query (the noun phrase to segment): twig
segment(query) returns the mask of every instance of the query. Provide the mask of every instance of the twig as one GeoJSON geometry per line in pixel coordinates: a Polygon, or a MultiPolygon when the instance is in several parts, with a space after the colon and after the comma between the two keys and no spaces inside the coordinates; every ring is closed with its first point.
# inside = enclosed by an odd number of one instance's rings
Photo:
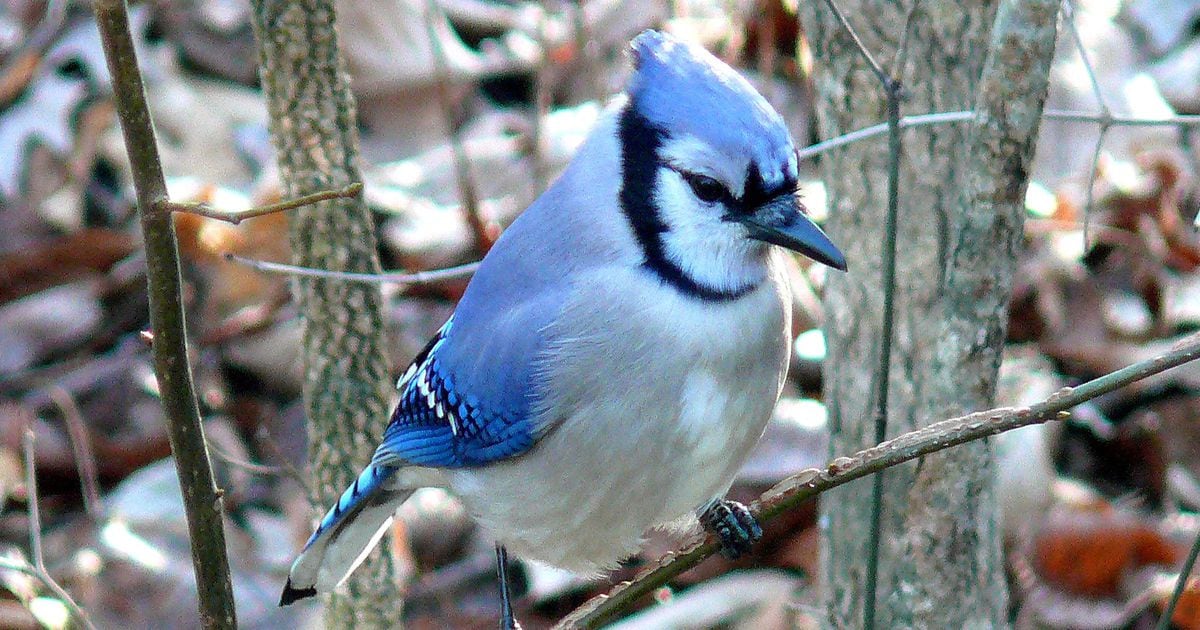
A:
{"type": "Polygon", "coordinates": [[[256,260],[242,257],[231,253],[223,254],[225,260],[247,266],[262,272],[370,283],[391,283],[412,286],[434,285],[469,278],[477,271],[481,263],[476,262],[438,270],[404,273],[385,273],[377,274],[321,270],[287,264],[256,260]]]}
{"type": "Polygon", "coordinates": [[[39,580],[43,578],[36,568],[26,562],[5,557],[0,556],[0,569],[15,571],[39,580]]]}
{"type": "Polygon", "coordinates": [[[539,192],[545,190],[549,185],[550,176],[545,153],[545,119],[549,112],[552,98],[551,87],[549,48],[546,32],[548,16],[544,11],[539,13],[537,27],[538,42],[541,48],[541,56],[534,68],[534,79],[532,89],[533,108],[531,113],[530,146],[530,153],[535,183],[539,192]]]}
{"type": "Polygon", "coordinates": [[[579,59],[576,76],[583,77],[588,92],[582,95],[582,100],[600,100],[606,95],[601,80],[602,73],[592,71],[596,64],[595,47],[584,7],[584,0],[575,0],[568,4],[571,8],[571,38],[579,59]]]}
{"type": "Polygon", "coordinates": [[[483,217],[477,184],[471,170],[470,160],[456,126],[452,111],[452,100],[450,92],[450,71],[444,50],[434,24],[438,9],[432,0],[427,0],[425,22],[435,66],[435,85],[445,119],[446,129],[450,143],[460,195],[467,221],[473,235],[475,248],[481,255],[486,254],[495,240],[494,230],[483,217]]]}
{"type": "Polygon", "coordinates": [[[1085,194],[1083,229],[1083,241],[1085,250],[1090,247],[1090,240],[1089,225],[1094,203],[1095,187],[1104,140],[1110,125],[1107,121],[1101,121],[1097,137],[1090,163],[1088,181],[1085,194]]]}
{"type": "MultiPolygon", "coordinates": [[[[1103,114],[1072,110],[1044,110],[1043,118],[1071,122],[1105,124],[1109,126],[1136,126],[1159,127],[1163,126],[1184,127],[1200,126],[1200,115],[1178,115],[1161,118],[1143,118],[1116,116],[1107,117],[1103,114]]],[[[881,123],[843,134],[829,140],[813,144],[797,151],[797,155],[800,160],[811,159],[829,150],[888,133],[888,123],[881,123]]],[[[970,122],[975,116],[974,111],[951,111],[905,116],[899,121],[902,129],[949,123],[970,122]]]]}
{"type": "Polygon", "coordinates": [[[1182,566],[1172,594],[1155,630],[1167,630],[1170,626],[1177,605],[1189,582],[1192,571],[1200,554],[1200,533],[1199,531],[1190,551],[1182,566]]]}
{"type": "Polygon", "coordinates": [[[25,464],[25,474],[31,553],[33,559],[32,572],[16,569],[36,577],[60,599],[77,619],[87,628],[94,630],[94,626],[90,619],[67,592],[51,577],[45,567],[36,477],[35,446],[35,437],[32,429],[26,429],[23,438],[23,445],[25,464]]]}
{"type": "MultiPolygon", "coordinates": [[[[994,409],[949,419],[926,426],[846,457],[838,457],[821,469],[807,469],[789,477],[761,495],[750,507],[758,519],[765,523],[830,489],[911,460],[958,445],[1018,428],[1061,418],[1070,408],[1138,381],[1200,358],[1200,333],[1184,339],[1168,352],[1128,366],[1073,388],[1064,388],[1045,400],[1027,407],[994,409]]],[[[670,553],[629,581],[616,586],[610,593],[592,598],[558,624],[559,628],[596,627],[633,603],[715,553],[720,542],[708,535],[689,540],[679,551],[670,553]]]]}
{"type": "Polygon", "coordinates": [[[260,464],[244,460],[224,451],[214,443],[210,441],[208,445],[209,450],[214,456],[230,465],[255,475],[276,477],[288,475],[288,471],[282,467],[260,464]]]}
{"type": "MultiPolygon", "coordinates": [[[[834,0],[824,0],[883,88],[887,104],[888,160],[887,214],[885,220],[881,285],[883,293],[883,311],[879,345],[878,368],[874,375],[878,387],[873,420],[875,442],[882,442],[886,435],[890,377],[890,362],[893,337],[896,251],[898,211],[899,174],[902,149],[900,119],[900,103],[903,92],[903,85],[896,77],[885,72],[866,47],[834,0]]],[[[875,596],[878,574],[883,486],[882,476],[876,476],[873,481],[871,508],[867,547],[867,566],[864,588],[863,625],[866,630],[875,630],[875,596]]],[[[907,43],[907,32],[911,27],[913,14],[919,2],[910,9],[901,40],[907,43]]],[[[900,68],[906,50],[903,46],[897,53],[896,67],[900,68]]]]}
{"type": "MultiPolygon", "coordinates": [[[[877,374],[878,390],[874,418],[874,439],[879,444],[886,437],[890,376],[890,363],[894,322],[895,272],[898,213],[899,175],[902,147],[899,123],[901,86],[899,81],[893,78],[885,81],[883,86],[886,92],[889,130],[888,195],[881,285],[884,293],[877,374]]],[[[867,570],[864,587],[864,629],[873,630],[875,626],[875,606],[877,586],[883,498],[883,476],[878,474],[873,480],[868,549],[867,570]]]]}
{"type": "Polygon", "coordinates": [[[63,26],[69,4],[66,0],[49,0],[45,5],[44,13],[34,29],[24,39],[20,48],[7,55],[6,63],[0,69],[0,105],[6,106],[17,98],[27,86],[38,66],[43,61],[44,53],[55,41],[63,26]]]}
{"type": "Polygon", "coordinates": [[[287,457],[283,452],[275,438],[265,424],[260,424],[255,434],[259,444],[268,447],[275,459],[279,462],[278,466],[300,487],[304,490],[306,496],[313,496],[314,492],[306,477],[287,457]]]}
{"type": "Polygon", "coordinates": [[[352,198],[357,196],[363,191],[363,185],[356,181],[341,189],[323,191],[280,202],[239,211],[229,211],[217,209],[204,202],[174,202],[164,199],[155,202],[154,209],[159,212],[167,213],[178,212],[197,215],[220,220],[236,225],[245,220],[269,214],[295,209],[303,206],[339,198],[352,198]]]}
{"type": "Polygon", "coordinates": [[[153,357],[166,424],[180,482],[187,520],[198,596],[200,622],[206,629],[235,629],[237,624],[222,518],[222,503],[216,488],[207,452],[188,357],[178,251],[171,214],[153,211],[157,203],[168,198],[151,119],[124,0],[96,0],[94,7],[108,68],[112,78],[114,99],[131,167],[146,252],[150,321],[154,336],[153,357]]]}
{"type": "Polygon", "coordinates": [[[99,478],[96,461],[91,446],[90,433],[85,425],[80,411],[73,396],[65,389],[58,385],[53,385],[48,389],[48,394],[60,412],[67,429],[80,477],[86,514],[96,523],[103,517],[102,501],[99,489],[99,478]]]}
{"type": "Polygon", "coordinates": [[[1094,203],[1094,189],[1104,137],[1112,123],[1112,114],[1101,89],[1095,70],[1075,22],[1075,9],[1071,0],[1062,0],[1062,7],[1067,28],[1075,44],[1100,110],[1099,130],[1091,161],[1084,208],[1083,237],[1085,249],[1089,246],[1089,225],[1094,203]]]}
{"type": "Polygon", "coordinates": [[[835,15],[843,29],[852,39],[856,48],[878,80],[889,92],[894,78],[888,75],[874,58],[851,26],[843,13],[833,0],[825,0],[826,4],[835,15]]]}
{"type": "Polygon", "coordinates": [[[1090,83],[1091,88],[1100,109],[1100,115],[1106,118],[1111,118],[1111,110],[1107,103],[1099,83],[1098,78],[1083,41],[1075,22],[1075,10],[1072,0],[1061,0],[1065,23],[1078,51],[1090,83]]]}

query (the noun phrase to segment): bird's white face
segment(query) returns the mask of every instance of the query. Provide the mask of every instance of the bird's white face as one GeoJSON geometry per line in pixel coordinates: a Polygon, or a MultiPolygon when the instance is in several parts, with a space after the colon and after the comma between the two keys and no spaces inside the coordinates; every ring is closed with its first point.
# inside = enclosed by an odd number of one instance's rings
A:
{"type": "Polygon", "coordinates": [[[664,254],[697,283],[725,292],[735,293],[758,284],[765,276],[766,243],[751,239],[746,226],[727,218],[744,196],[750,162],[746,156],[729,156],[690,136],[666,139],[659,151],[660,167],[657,174],[654,201],[667,231],[662,236],[664,254]]]}
{"type": "Polygon", "coordinates": [[[782,246],[839,269],[845,269],[844,255],[805,214],[794,193],[798,174],[794,145],[783,120],[743,77],[702,49],[659,35],[644,37],[634,44],[635,73],[616,113],[621,182],[617,199],[644,257],[643,266],[680,291],[703,300],[719,302],[735,300],[756,288],[767,277],[768,244],[782,246]]]}

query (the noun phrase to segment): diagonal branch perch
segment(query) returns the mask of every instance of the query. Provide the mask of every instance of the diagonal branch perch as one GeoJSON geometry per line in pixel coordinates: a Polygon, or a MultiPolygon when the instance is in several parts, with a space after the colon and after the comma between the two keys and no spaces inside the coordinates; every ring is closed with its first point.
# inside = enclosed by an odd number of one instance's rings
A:
{"type": "MultiPolygon", "coordinates": [[[[1074,406],[1151,376],[1200,358],[1200,333],[1182,341],[1170,351],[1150,359],[1136,363],[1073,388],[1064,388],[1045,400],[1027,407],[994,409],[945,420],[896,437],[848,457],[838,457],[821,469],[807,469],[787,478],[766,492],[750,506],[751,511],[764,523],[835,487],[928,454],[1025,426],[1042,423],[1059,418],[1074,406]]],[[[556,628],[596,627],[685,571],[695,566],[718,550],[719,541],[708,535],[694,537],[678,551],[667,555],[640,573],[631,581],[617,585],[610,593],[592,598],[561,621],[556,628]]]]}

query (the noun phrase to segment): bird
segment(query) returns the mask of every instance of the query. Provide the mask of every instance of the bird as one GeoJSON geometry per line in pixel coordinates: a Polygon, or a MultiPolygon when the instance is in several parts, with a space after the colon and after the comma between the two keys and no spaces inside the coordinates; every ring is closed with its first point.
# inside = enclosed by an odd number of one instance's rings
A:
{"type": "Polygon", "coordinates": [[[660,31],[647,30],[631,41],[632,72],[623,92],[613,97],[564,171],[503,233],[481,262],[453,313],[398,381],[399,399],[372,459],[322,519],[291,567],[280,605],[336,589],[378,542],[399,506],[417,487],[442,487],[454,493],[495,541],[501,581],[503,627],[514,627],[504,574],[508,554],[578,573],[597,575],[637,552],[648,530],[699,523],[719,537],[724,553],[736,557],[761,536],[761,528],[746,507],[723,497],[764,429],[785,384],[791,336],[786,249],[843,272],[847,266],[843,253],[808,216],[798,194],[798,157],[785,121],[743,77],[703,48],[660,31]]]}

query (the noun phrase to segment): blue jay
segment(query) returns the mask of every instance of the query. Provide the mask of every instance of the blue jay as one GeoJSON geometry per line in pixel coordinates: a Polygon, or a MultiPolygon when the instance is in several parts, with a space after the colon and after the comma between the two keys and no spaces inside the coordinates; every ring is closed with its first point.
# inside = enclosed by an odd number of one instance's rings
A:
{"type": "Polygon", "coordinates": [[[509,227],[482,262],[455,311],[398,382],[400,399],[371,462],[327,513],[292,566],[280,605],[336,588],[376,544],[401,503],[419,486],[448,487],[497,541],[501,571],[505,552],[576,572],[596,573],[636,552],[647,529],[689,522],[696,515],[733,556],[762,534],[745,507],[721,498],[769,420],[784,383],[790,347],[790,298],[780,246],[844,271],[844,255],[805,215],[796,195],[798,159],[784,121],[742,77],[705,50],[649,30],[631,42],[634,70],[625,92],[613,100],[561,177],[509,227]]]}

